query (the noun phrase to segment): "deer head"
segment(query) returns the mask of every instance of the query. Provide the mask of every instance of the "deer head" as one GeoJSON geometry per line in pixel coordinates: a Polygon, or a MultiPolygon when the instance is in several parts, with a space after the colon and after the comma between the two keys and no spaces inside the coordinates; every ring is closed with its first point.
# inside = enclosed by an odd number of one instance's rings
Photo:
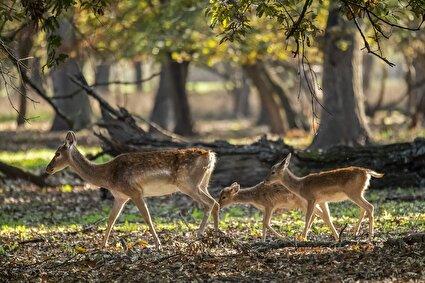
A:
{"type": "Polygon", "coordinates": [[[70,165],[71,157],[71,149],[76,146],[77,142],[76,136],[74,132],[70,131],[67,134],[63,145],[59,146],[54,156],[46,168],[46,173],[49,174],[53,174],[64,169],[70,165]]]}
{"type": "Polygon", "coordinates": [[[269,184],[271,184],[278,183],[284,171],[288,168],[291,156],[291,153],[289,153],[286,157],[276,164],[272,166],[271,170],[268,176],[266,177],[265,182],[269,184]]]}
{"type": "Polygon", "coordinates": [[[223,189],[220,195],[219,202],[220,208],[223,208],[233,203],[234,201],[234,197],[236,196],[240,189],[240,185],[236,182],[235,181],[232,185],[223,189]]]}

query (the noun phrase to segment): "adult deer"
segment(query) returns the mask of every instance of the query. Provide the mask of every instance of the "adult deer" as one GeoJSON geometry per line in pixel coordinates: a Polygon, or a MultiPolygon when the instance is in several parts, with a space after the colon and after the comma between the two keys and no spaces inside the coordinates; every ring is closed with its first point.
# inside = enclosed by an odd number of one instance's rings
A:
{"type": "Polygon", "coordinates": [[[359,231],[361,223],[367,213],[369,217],[369,241],[373,236],[374,206],[367,201],[364,197],[364,192],[368,187],[371,176],[377,178],[383,177],[383,175],[367,168],[355,167],[342,168],[330,171],[326,171],[319,173],[313,173],[301,178],[296,176],[289,170],[288,166],[292,155],[288,153],[288,156],[280,162],[273,166],[269,175],[266,179],[266,183],[280,183],[293,193],[301,197],[307,201],[307,208],[303,238],[307,237],[311,225],[314,209],[317,203],[323,212],[329,213],[328,202],[340,202],[346,200],[350,200],[359,206],[361,210],[358,222],[354,234],[357,235],[359,231]]]}
{"type": "MultiPolygon", "coordinates": [[[[251,204],[263,212],[263,231],[262,240],[265,241],[267,233],[267,230],[269,230],[278,237],[282,239],[282,236],[270,226],[271,217],[276,209],[284,209],[286,210],[301,209],[305,214],[307,209],[307,201],[294,194],[280,184],[268,184],[263,181],[253,187],[241,189],[239,184],[235,182],[230,186],[223,189],[220,195],[219,200],[220,209],[233,204],[241,204],[239,203],[251,204]]],[[[338,239],[338,234],[332,223],[329,215],[318,207],[315,207],[314,214],[322,218],[331,230],[336,240],[338,239]]]]}
{"type": "Polygon", "coordinates": [[[204,232],[211,210],[213,215],[215,230],[218,230],[219,204],[212,198],[207,189],[210,177],[215,165],[216,159],[215,154],[211,151],[197,148],[177,150],[121,154],[110,161],[102,164],[95,164],[86,159],[77,149],[77,140],[75,134],[71,131],[66,134],[65,143],[58,148],[53,158],[46,168],[46,173],[53,174],[69,166],[86,181],[100,187],[109,189],[114,197],[114,204],[107,223],[107,230],[101,246],[106,247],[111,230],[126,203],[131,199],[136,205],[149,227],[157,249],[162,247],[153,225],[149,211],[143,197],[167,195],[179,191],[187,195],[205,207],[204,216],[198,232],[198,237],[204,232]]]}

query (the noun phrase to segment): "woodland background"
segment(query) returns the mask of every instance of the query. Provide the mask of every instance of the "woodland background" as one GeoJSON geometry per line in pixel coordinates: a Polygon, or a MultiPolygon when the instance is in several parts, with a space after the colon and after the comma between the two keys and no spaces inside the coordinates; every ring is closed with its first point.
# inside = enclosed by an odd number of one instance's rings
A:
{"type": "Polygon", "coordinates": [[[425,7],[423,0],[405,1],[354,0],[258,1],[216,1],[182,0],[134,1],[6,0],[0,5],[0,281],[243,281],[404,281],[425,279],[425,128],[425,32],[423,26],[425,7]],[[294,155],[293,170],[299,175],[352,165],[365,166],[386,174],[383,179],[373,181],[366,197],[375,207],[377,234],[372,242],[367,242],[366,226],[358,239],[350,234],[359,209],[350,203],[332,204],[331,214],[343,240],[333,243],[329,229],[319,220],[312,233],[311,242],[298,241],[297,235],[303,227],[303,214],[297,211],[280,211],[274,216],[273,227],[285,236],[286,240],[271,239],[261,243],[261,214],[250,206],[234,206],[222,211],[219,236],[210,231],[202,240],[194,236],[203,214],[198,205],[181,193],[148,199],[157,231],[165,247],[161,252],[155,251],[147,227],[132,204],[128,205],[113,231],[109,249],[98,249],[112,200],[69,170],[47,177],[44,173],[45,167],[64,138],[66,130],[76,130],[79,148],[95,162],[104,162],[123,152],[201,146],[218,152],[218,163],[209,189],[216,198],[221,189],[235,181],[245,186],[253,186],[264,178],[272,165],[291,151],[294,155]]]}

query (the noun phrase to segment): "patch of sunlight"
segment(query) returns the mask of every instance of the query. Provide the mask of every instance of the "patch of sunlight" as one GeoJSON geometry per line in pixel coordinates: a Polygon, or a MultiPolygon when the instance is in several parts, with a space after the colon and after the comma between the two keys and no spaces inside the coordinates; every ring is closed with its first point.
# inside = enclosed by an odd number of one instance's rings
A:
{"type": "MultiPolygon", "coordinates": [[[[51,149],[32,149],[34,150],[20,151],[15,152],[7,151],[0,151],[0,161],[4,162],[11,165],[24,169],[37,169],[43,167],[45,167],[52,158],[54,156],[55,150],[51,149]]],[[[101,147],[78,147],[79,149],[84,155],[89,154],[93,155],[101,151],[101,147]]],[[[111,157],[106,156],[98,159],[104,160],[109,160],[111,157]]]]}

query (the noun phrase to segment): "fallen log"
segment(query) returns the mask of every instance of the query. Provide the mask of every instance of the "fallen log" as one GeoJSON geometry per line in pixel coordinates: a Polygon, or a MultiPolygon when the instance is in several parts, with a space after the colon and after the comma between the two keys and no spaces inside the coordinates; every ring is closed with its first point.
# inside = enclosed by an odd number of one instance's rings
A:
{"type": "Polygon", "coordinates": [[[16,179],[21,179],[26,180],[40,187],[43,187],[50,186],[52,185],[46,182],[46,175],[35,175],[29,172],[27,172],[17,167],[1,162],[0,163],[0,172],[2,172],[7,178],[16,179]]]}
{"type": "Polygon", "coordinates": [[[183,142],[168,136],[154,137],[140,128],[131,114],[124,108],[116,110],[80,80],[79,82],[75,80],[88,94],[98,100],[102,109],[102,120],[98,125],[107,131],[108,135],[100,133],[96,134],[102,142],[102,147],[104,151],[114,156],[125,152],[148,151],[194,147],[201,147],[215,151],[218,156],[218,161],[211,180],[212,191],[217,193],[217,188],[226,186],[235,181],[239,182],[243,186],[253,186],[265,178],[269,171],[271,166],[286,156],[290,151],[293,155],[291,168],[297,175],[302,176],[309,173],[349,166],[359,166],[366,167],[385,174],[384,178],[371,181],[371,188],[425,187],[425,138],[418,138],[409,143],[400,143],[385,145],[375,145],[360,147],[337,146],[324,150],[297,150],[286,144],[281,140],[269,140],[265,136],[253,144],[245,145],[236,145],[223,141],[216,141],[212,143],[205,143],[197,141],[183,142]]]}

